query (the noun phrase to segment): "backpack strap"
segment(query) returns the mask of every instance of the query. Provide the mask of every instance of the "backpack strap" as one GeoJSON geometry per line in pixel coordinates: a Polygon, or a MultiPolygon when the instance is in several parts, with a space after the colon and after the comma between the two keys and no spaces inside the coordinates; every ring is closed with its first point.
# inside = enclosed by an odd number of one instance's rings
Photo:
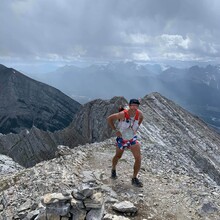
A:
{"type": "MultiPolygon", "coordinates": [[[[129,113],[128,115],[128,110],[126,109],[122,111],[124,112],[124,115],[126,120],[129,120],[130,118],[129,113]]],[[[139,118],[139,111],[137,110],[136,109],[135,118],[133,119],[138,120],[139,118]]]]}
{"type": "Polygon", "coordinates": [[[123,109],[124,115],[126,120],[129,120],[130,118],[129,113],[128,115],[128,110],[126,108],[124,111],[123,109]]]}
{"type": "Polygon", "coordinates": [[[137,110],[136,109],[135,120],[138,120],[139,118],[139,111],[137,110]]]}

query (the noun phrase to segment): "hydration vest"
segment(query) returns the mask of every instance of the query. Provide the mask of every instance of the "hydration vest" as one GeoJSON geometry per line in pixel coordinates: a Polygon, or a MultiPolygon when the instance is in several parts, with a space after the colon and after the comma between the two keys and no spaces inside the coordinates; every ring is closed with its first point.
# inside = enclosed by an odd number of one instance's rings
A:
{"type": "MultiPolygon", "coordinates": [[[[129,114],[127,109],[125,109],[124,111],[123,109],[124,115],[126,120],[129,120],[130,118],[129,114]]],[[[139,112],[137,109],[135,115],[134,120],[138,120],[139,116],[139,112]]]]}

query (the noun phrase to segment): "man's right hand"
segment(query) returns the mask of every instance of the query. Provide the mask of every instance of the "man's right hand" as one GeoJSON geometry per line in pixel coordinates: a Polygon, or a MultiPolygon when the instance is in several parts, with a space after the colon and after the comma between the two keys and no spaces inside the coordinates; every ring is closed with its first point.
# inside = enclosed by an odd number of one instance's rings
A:
{"type": "Polygon", "coordinates": [[[120,130],[116,131],[116,136],[118,137],[122,137],[122,135],[120,131],[118,131],[120,130]]]}

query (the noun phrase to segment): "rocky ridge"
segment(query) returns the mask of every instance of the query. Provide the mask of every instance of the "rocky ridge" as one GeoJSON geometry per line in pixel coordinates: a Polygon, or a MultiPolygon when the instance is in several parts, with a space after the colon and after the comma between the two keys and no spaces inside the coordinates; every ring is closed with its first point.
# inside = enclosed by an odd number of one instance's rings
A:
{"type": "Polygon", "coordinates": [[[144,126],[140,133],[142,139],[148,141],[149,150],[146,150],[145,155],[149,158],[157,158],[155,167],[160,167],[163,171],[162,167],[167,166],[164,164],[169,163],[173,166],[171,170],[166,170],[166,172],[172,172],[183,173],[188,172],[192,173],[197,172],[195,168],[199,169],[204,174],[208,174],[209,177],[219,185],[220,185],[220,135],[208,126],[201,120],[197,117],[191,114],[184,109],[157,93],[153,93],[142,100],[142,105],[141,109],[145,117],[143,124],[144,126]],[[156,149],[156,152],[151,150],[152,148],[156,149]]]}

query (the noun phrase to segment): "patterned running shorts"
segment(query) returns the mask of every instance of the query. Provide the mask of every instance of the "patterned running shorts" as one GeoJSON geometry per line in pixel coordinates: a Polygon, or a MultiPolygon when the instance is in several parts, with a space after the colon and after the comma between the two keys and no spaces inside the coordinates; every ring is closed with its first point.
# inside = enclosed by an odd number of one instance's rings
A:
{"type": "Polygon", "coordinates": [[[126,148],[130,148],[131,146],[136,144],[138,143],[137,138],[137,136],[134,136],[133,138],[129,140],[125,140],[121,137],[117,137],[116,140],[116,146],[118,146],[118,148],[122,150],[126,148]]]}

